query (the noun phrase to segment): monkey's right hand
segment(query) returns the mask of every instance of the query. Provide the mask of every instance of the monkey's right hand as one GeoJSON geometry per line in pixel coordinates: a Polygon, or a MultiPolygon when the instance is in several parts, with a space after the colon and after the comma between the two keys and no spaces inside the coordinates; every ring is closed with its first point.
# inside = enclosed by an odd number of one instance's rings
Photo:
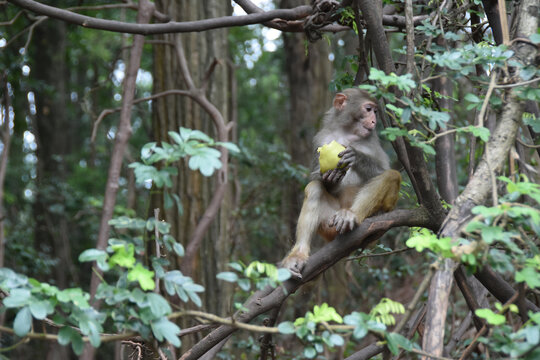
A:
{"type": "Polygon", "coordinates": [[[350,146],[347,147],[347,148],[337,155],[341,158],[337,165],[338,168],[345,168],[345,169],[349,168],[356,163],[357,159],[357,155],[355,150],[350,146]]]}

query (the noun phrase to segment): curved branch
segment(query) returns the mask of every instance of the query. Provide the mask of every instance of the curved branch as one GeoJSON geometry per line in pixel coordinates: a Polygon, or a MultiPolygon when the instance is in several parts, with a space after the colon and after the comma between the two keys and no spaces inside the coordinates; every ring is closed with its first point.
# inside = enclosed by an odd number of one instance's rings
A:
{"type": "Polygon", "coordinates": [[[68,22],[89,28],[118,32],[145,35],[172,33],[197,32],[219,28],[239,26],[262,23],[275,19],[290,20],[298,20],[308,15],[311,11],[311,6],[304,5],[291,9],[280,9],[259,13],[255,13],[243,16],[229,16],[192,21],[180,22],[171,22],[160,24],[140,24],[101,19],[79,14],[66,10],[50,6],[31,0],[7,0],[17,6],[36,13],[68,22]]]}
{"type": "MultiPolygon", "coordinates": [[[[237,322],[249,322],[259,315],[281,305],[285,299],[299,288],[325,271],[341,259],[347,256],[354,250],[365,247],[382,236],[385,232],[392,228],[402,226],[421,226],[436,230],[440,225],[425,208],[421,207],[413,210],[397,210],[378,216],[366,219],[360,226],[350,233],[340,236],[309,257],[302,273],[302,279],[290,279],[277,288],[266,288],[255,293],[242,305],[245,310],[237,312],[234,316],[237,322]]],[[[209,334],[181,357],[181,360],[197,359],[236,330],[230,326],[221,326],[209,334]]]]}

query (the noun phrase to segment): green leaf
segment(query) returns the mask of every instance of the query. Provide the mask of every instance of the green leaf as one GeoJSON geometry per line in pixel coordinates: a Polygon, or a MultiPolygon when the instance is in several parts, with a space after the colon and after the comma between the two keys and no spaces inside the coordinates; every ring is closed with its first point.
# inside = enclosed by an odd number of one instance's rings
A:
{"type": "Polygon", "coordinates": [[[217,145],[220,145],[224,147],[228,150],[233,154],[241,153],[240,152],[240,150],[236,144],[229,142],[216,142],[217,145]]]}
{"type": "Polygon", "coordinates": [[[503,315],[494,313],[492,310],[488,309],[476,309],[475,314],[479,317],[485,319],[491,325],[500,325],[504,324],[506,320],[504,316],[503,315]]]}
{"type": "Polygon", "coordinates": [[[394,141],[398,137],[403,136],[407,136],[408,133],[407,130],[393,127],[389,127],[381,131],[381,135],[385,136],[389,141],[394,141]]]}
{"type": "Polygon", "coordinates": [[[82,340],[82,336],[76,331],[69,326],[65,326],[60,329],[58,335],[58,341],[60,344],[65,346],[71,342],[72,343],[72,347],[74,351],[77,355],[81,355],[83,351],[84,347],[84,343],[82,340]]]}
{"type": "Polygon", "coordinates": [[[94,249],[88,249],[84,251],[79,255],[79,262],[83,262],[96,261],[98,267],[104,271],[110,270],[109,269],[109,267],[106,261],[108,257],[108,255],[104,250],[94,249]]]}
{"type": "Polygon", "coordinates": [[[279,268],[277,271],[277,279],[278,281],[283,282],[291,278],[291,273],[288,269],[284,268],[279,268]]]}
{"type": "Polygon", "coordinates": [[[295,327],[293,323],[289,321],[287,321],[279,324],[277,328],[281,334],[286,334],[284,335],[296,333],[295,332],[295,327]]]}
{"type": "Polygon", "coordinates": [[[75,330],[68,326],[64,326],[59,330],[58,335],[58,343],[64,346],[69,344],[71,341],[72,334],[77,332],[75,330]]]}
{"type": "Polygon", "coordinates": [[[74,288],[70,289],[66,289],[58,292],[56,296],[59,301],[66,303],[71,302],[78,307],[82,309],[85,309],[90,307],[88,300],[90,298],[89,294],[85,293],[79,288],[74,288]]]}
{"type": "Polygon", "coordinates": [[[169,131],[168,134],[171,139],[179,145],[183,145],[187,139],[185,139],[178,133],[173,131],[169,131]]]}
{"type": "Polygon", "coordinates": [[[487,227],[484,227],[481,232],[482,236],[482,238],[486,243],[491,244],[495,241],[498,240],[502,239],[503,235],[503,229],[499,227],[491,226],[487,227]]]}
{"type": "Polygon", "coordinates": [[[155,287],[155,283],[153,279],[154,275],[154,272],[147,269],[140,263],[137,263],[134,268],[129,271],[127,277],[129,281],[139,281],[140,287],[144,290],[153,290],[155,287]]]}
{"type": "Polygon", "coordinates": [[[174,242],[173,247],[174,252],[178,255],[177,256],[183,257],[185,253],[184,251],[184,247],[180,243],[176,242],[174,242]]]}
{"type": "Polygon", "coordinates": [[[528,343],[532,345],[538,345],[540,342],[540,327],[538,326],[528,326],[523,329],[525,333],[526,338],[527,342],[528,343]]]}
{"type": "Polygon", "coordinates": [[[76,355],[80,356],[83,352],[84,348],[84,343],[81,335],[77,333],[76,334],[72,336],[71,341],[72,339],[72,348],[76,355]]]}
{"type": "Polygon", "coordinates": [[[238,280],[238,276],[236,273],[232,272],[221,272],[216,275],[216,278],[229,282],[235,282],[238,280]]]}
{"type": "Polygon", "coordinates": [[[343,319],[332,306],[331,308],[327,303],[323,303],[321,306],[315,305],[313,311],[313,321],[319,323],[317,322],[330,321],[334,321],[337,323],[342,323],[343,319]]]}
{"type": "Polygon", "coordinates": [[[20,310],[19,310],[14,320],[13,327],[15,334],[20,337],[23,337],[30,331],[32,323],[32,316],[29,307],[24,307],[20,310]]]}
{"type": "Polygon", "coordinates": [[[412,113],[412,109],[409,107],[407,107],[403,109],[401,118],[401,122],[404,124],[406,124],[410,122],[411,117],[412,113]]]}
{"type": "Polygon", "coordinates": [[[114,254],[110,258],[108,263],[112,268],[116,265],[127,268],[132,268],[136,261],[134,256],[135,248],[133,244],[129,243],[130,244],[120,244],[110,246],[114,250],[114,254]]]}
{"type": "Polygon", "coordinates": [[[336,334],[332,334],[330,337],[330,340],[334,346],[341,346],[345,344],[344,340],[340,335],[336,334]]]}
{"type": "Polygon", "coordinates": [[[200,307],[202,306],[202,302],[200,298],[195,292],[191,291],[186,291],[187,294],[191,300],[196,306],[200,307]]]}
{"type": "Polygon", "coordinates": [[[392,333],[388,333],[387,335],[386,333],[387,346],[390,351],[393,355],[397,355],[399,351],[398,345],[395,340],[392,333]]]}
{"type": "Polygon", "coordinates": [[[196,284],[190,281],[191,282],[186,282],[183,287],[184,287],[184,289],[188,291],[199,292],[204,292],[204,287],[198,284],[196,284]]]}
{"type": "Polygon", "coordinates": [[[94,261],[101,257],[107,257],[108,255],[105,251],[97,249],[91,248],[93,249],[88,249],[82,252],[79,256],[79,261],[82,262],[94,261]]]}
{"type": "Polygon", "coordinates": [[[156,321],[151,323],[152,332],[153,332],[158,341],[163,341],[164,338],[175,347],[179,347],[181,344],[181,342],[177,335],[180,333],[180,328],[175,324],[168,320],[168,319],[164,317],[156,321]]]}
{"type": "Polygon", "coordinates": [[[228,266],[235,270],[239,272],[243,272],[244,270],[244,268],[242,264],[238,262],[232,262],[228,264],[228,266]]]}
{"type": "Polygon", "coordinates": [[[29,281],[27,277],[23,275],[17,273],[10,269],[6,268],[0,268],[0,287],[6,289],[14,290],[16,288],[26,285],[29,281]]]}
{"type": "Polygon", "coordinates": [[[29,306],[31,312],[33,317],[39,320],[41,320],[45,318],[48,314],[52,314],[54,311],[54,307],[49,301],[45,300],[43,300],[39,301],[31,302],[29,306]]]}
{"type": "Polygon", "coordinates": [[[251,284],[249,279],[239,279],[238,282],[239,287],[243,290],[245,291],[249,291],[251,287],[251,284]]]}
{"type": "Polygon", "coordinates": [[[155,227],[157,227],[158,232],[162,234],[169,234],[171,225],[168,223],[164,221],[157,221],[153,218],[150,218],[147,222],[146,226],[149,231],[154,230],[155,227]]]}
{"type": "Polygon", "coordinates": [[[214,172],[216,170],[221,168],[222,164],[219,158],[221,154],[218,150],[211,148],[206,147],[197,149],[197,152],[190,157],[188,164],[191,170],[198,170],[205,176],[211,176],[214,172]]]}
{"type": "Polygon", "coordinates": [[[30,290],[17,288],[10,291],[10,295],[3,300],[3,305],[8,308],[15,308],[27,305],[31,297],[31,293],[30,290]]]}
{"type": "Polygon", "coordinates": [[[310,359],[315,357],[317,355],[317,351],[312,347],[306,347],[304,350],[304,355],[305,357],[310,359]]]}
{"type": "Polygon", "coordinates": [[[484,206],[480,205],[482,206],[476,206],[470,211],[475,215],[479,214],[487,218],[491,218],[502,215],[504,214],[504,210],[498,207],[488,207],[484,206]]]}
{"type": "Polygon", "coordinates": [[[531,289],[538,288],[540,287],[540,276],[538,272],[532,267],[525,267],[520,271],[516,272],[515,278],[516,282],[526,282],[527,286],[531,288],[531,289]]]}
{"type": "MultiPolygon", "coordinates": [[[[184,142],[185,142],[189,140],[199,140],[203,142],[209,143],[213,143],[213,139],[201,131],[199,130],[193,130],[188,128],[180,127],[179,129],[179,133],[184,142]]],[[[171,135],[171,133],[168,134],[171,135]]]]}
{"type": "Polygon", "coordinates": [[[387,340],[391,338],[392,343],[402,348],[407,351],[408,351],[412,350],[413,346],[413,345],[410,340],[400,334],[396,333],[387,333],[386,336],[387,340]]]}
{"type": "Polygon", "coordinates": [[[150,308],[155,317],[158,318],[168,314],[171,312],[171,308],[169,304],[166,299],[164,299],[161,295],[154,293],[148,293],[147,298],[150,308]]]}
{"type": "Polygon", "coordinates": [[[131,218],[127,216],[122,216],[115,218],[111,219],[108,223],[117,229],[122,229],[143,230],[145,227],[146,221],[142,219],[138,218],[131,218]]]}
{"type": "Polygon", "coordinates": [[[355,326],[353,333],[353,337],[358,340],[366,336],[368,332],[368,327],[367,329],[366,320],[370,318],[367,314],[356,312],[352,313],[344,317],[344,324],[355,326]]]}
{"type": "Polygon", "coordinates": [[[467,93],[464,98],[467,101],[473,103],[478,103],[482,102],[482,98],[481,100],[477,95],[471,93],[467,93]]]}
{"type": "Polygon", "coordinates": [[[106,319],[105,315],[100,313],[93,308],[83,309],[85,310],[74,309],[72,315],[77,322],[80,329],[83,334],[88,336],[89,342],[96,348],[100,346],[101,342],[100,334],[103,330],[101,323],[106,319]]]}

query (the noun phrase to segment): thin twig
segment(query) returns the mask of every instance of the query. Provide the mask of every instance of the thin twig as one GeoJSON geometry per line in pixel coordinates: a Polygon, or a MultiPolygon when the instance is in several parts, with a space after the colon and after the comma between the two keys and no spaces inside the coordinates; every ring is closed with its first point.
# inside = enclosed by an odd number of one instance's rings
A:
{"type": "MultiPolygon", "coordinates": [[[[159,223],[159,215],[160,209],[155,207],[154,211],[155,225],[154,231],[155,239],[156,258],[159,259],[161,258],[160,249],[159,238],[160,236],[158,227],[159,223]]],[[[155,279],[155,287],[154,292],[158,294],[160,293],[159,278],[158,273],[156,270],[155,279]]]]}
{"type": "MultiPolygon", "coordinates": [[[[130,104],[134,105],[142,102],[149,101],[161,97],[171,95],[178,95],[191,96],[190,91],[173,89],[174,90],[169,90],[158,93],[147,97],[141,98],[135,100],[130,104]]],[[[95,142],[95,139],[97,135],[97,129],[104,118],[108,115],[121,111],[121,107],[111,109],[106,109],[102,111],[94,123],[91,138],[91,143],[95,142]]]]}
{"type": "MultiPolygon", "coordinates": [[[[467,347],[462,355],[459,360],[465,360],[475,349],[476,348],[478,339],[489,329],[487,322],[477,333],[468,347],[467,347]]],[[[515,292],[515,293],[505,304],[501,310],[496,313],[500,314],[506,312],[510,305],[518,298],[519,294],[519,292],[515,292]]]]}
{"type": "MultiPolygon", "coordinates": [[[[30,332],[23,337],[23,339],[34,339],[54,341],[58,341],[59,337],[55,334],[42,333],[30,332]]],[[[100,342],[107,342],[123,340],[135,337],[138,334],[132,333],[126,333],[122,334],[104,335],[100,336],[100,342]]],[[[15,331],[8,327],[0,326],[0,332],[2,332],[14,335],[15,331]]],[[[83,342],[89,342],[89,336],[83,336],[82,339],[83,342]]]]}
{"type": "Polygon", "coordinates": [[[528,144],[524,142],[518,138],[515,139],[522,145],[529,148],[535,149],[540,148],[540,145],[528,144]]]}
{"type": "Polygon", "coordinates": [[[429,359],[444,360],[451,360],[453,359],[441,356],[437,356],[421,350],[412,348],[410,351],[417,354],[425,356],[429,359]]]}
{"type": "Polygon", "coordinates": [[[351,257],[348,258],[344,261],[349,261],[361,259],[365,258],[376,257],[388,256],[406,251],[411,250],[411,248],[404,248],[400,249],[387,252],[375,254],[368,254],[351,257]]]}
{"type": "Polygon", "coordinates": [[[535,78],[530,80],[512,84],[508,84],[494,85],[494,88],[510,88],[527,85],[530,84],[540,81],[540,78],[535,78]]]}
{"type": "MultiPolygon", "coordinates": [[[[15,35],[6,43],[5,47],[9,46],[11,44],[20,36],[29,31],[33,31],[33,28],[45,20],[49,18],[45,16],[39,16],[35,22],[15,35]]],[[[28,43],[28,41],[27,40],[25,47],[25,49],[28,43]]]]}
{"type": "Polygon", "coordinates": [[[23,12],[21,11],[19,11],[11,20],[4,22],[0,22],[0,26],[8,26],[13,24],[23,12]]]}
{"type": "Polygon", "coordinates": [[[495,86],[495,82],[496,76],[497,75],[496,71],[493,71],[491,75],[489,86],[485,96],[484,101],[482,105],[481,110],[478,116],[478,126],[483,126],[485,114],[487,110],[487,106],[488,106],[491,95],[495,86]]]}

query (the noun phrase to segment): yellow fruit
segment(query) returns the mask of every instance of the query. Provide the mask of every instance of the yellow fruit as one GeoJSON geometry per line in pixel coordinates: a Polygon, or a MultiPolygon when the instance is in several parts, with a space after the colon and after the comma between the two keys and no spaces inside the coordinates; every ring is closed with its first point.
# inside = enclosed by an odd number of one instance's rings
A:
{"type": "Polygon", "coordinates": [[[325,173],[326,171],[331,170],[336,168],[340,158],[338,154],[345,150],[345,147],[334,140],[333,141],[318,148],[319,156],[320,169],[321,173],[325,173]]]}

